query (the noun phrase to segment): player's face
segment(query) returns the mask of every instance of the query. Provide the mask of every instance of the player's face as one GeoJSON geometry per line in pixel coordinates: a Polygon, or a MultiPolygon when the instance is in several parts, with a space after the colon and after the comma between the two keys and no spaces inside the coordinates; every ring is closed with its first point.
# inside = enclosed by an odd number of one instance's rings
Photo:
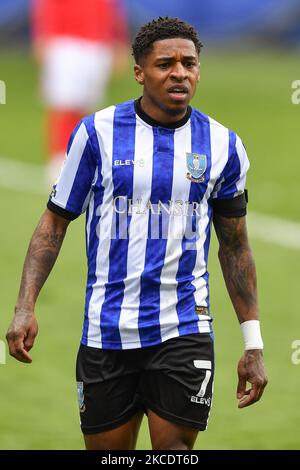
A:
{"type": "Polygon", "coordinates": [[[182,118],[186,114],[187,107],[195,92],[198,80],[200,75],[199,70],[199,58],[194,44],[191,40],[180,38],[173,38],[156,41],[153,45],[153,49],[143,60],[142,65],[135,65],[135,78],[144,88],[142,103],[144,111],[149,114],[152,118],[164,123],[173,122],[182,118]]]}

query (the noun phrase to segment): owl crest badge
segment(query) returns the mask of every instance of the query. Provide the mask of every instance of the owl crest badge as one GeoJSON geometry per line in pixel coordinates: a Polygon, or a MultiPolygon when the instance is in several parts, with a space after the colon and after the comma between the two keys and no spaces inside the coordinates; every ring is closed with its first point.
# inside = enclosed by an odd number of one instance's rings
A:
{"type": "Polygon", "coordinates": [[[204,181],[203,173],[204,174],[205,173],[207,166],[207,158],[205,154],[190,153],[186,153],[186,157],[188,172],[186,176],[189,179],[193,182],[200,183],[204,181]]]}

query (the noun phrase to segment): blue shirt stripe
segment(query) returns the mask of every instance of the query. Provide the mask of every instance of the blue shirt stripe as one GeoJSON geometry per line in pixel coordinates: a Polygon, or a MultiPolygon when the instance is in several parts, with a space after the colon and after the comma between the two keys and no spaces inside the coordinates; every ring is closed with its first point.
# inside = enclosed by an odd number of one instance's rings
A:
{"type": "MultiPolygon", "coordinates": [[[[65,208],[66,210],[76,214],[81,214],[83,211],[83,204],[86,198],[90,191],[95,172],[96,166],[96,155],[91,146],[90,138],[88,138],[78,166],[77,170],[67,202],[65,208]]],[[[94,120],[95,115],[91,115],[83,120],[85,127],[91,128],[90,120],[94,120]]],[[[74,139],[75,135],[73,135],[72,142],[74,139]]]]}

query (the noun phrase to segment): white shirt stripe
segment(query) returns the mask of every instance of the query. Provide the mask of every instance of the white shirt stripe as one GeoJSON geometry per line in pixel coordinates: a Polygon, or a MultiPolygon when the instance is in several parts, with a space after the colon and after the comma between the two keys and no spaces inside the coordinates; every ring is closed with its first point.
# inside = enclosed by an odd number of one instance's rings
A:
{"type": "Polygon", "coordinates": [[[237,192],[235,193],[235,197],[245,191],[244,190],[246,182],[246,173],[250,166],[248,158],[245,149],[239,136],[237,136],[236,143],[236,148],[237,152],[240,162],[240,170],[241,176],[239,180],[236,184],[237,188],[237,192]]]}
{"type": "Polygon", "coordinates": [[[87,249],[89,248],[90,230],[92,218],[93,218],[94,206],[94,195],[93,191],[90,198],[89,207],[89,214],[86,226],[86,235],[87,245],[87,249]]]}

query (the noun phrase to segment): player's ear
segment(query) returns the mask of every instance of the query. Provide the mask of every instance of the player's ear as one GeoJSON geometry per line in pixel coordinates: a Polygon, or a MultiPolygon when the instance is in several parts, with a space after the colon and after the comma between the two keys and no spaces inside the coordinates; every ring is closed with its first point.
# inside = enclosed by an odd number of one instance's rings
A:
{"type": "Polygon", "coordinates": [[[144,74],[143,70],[141,66],[137,64],[135,64],[134,67],[134,71],[135,79],[140,85],[144,85],[144,74]]]}

